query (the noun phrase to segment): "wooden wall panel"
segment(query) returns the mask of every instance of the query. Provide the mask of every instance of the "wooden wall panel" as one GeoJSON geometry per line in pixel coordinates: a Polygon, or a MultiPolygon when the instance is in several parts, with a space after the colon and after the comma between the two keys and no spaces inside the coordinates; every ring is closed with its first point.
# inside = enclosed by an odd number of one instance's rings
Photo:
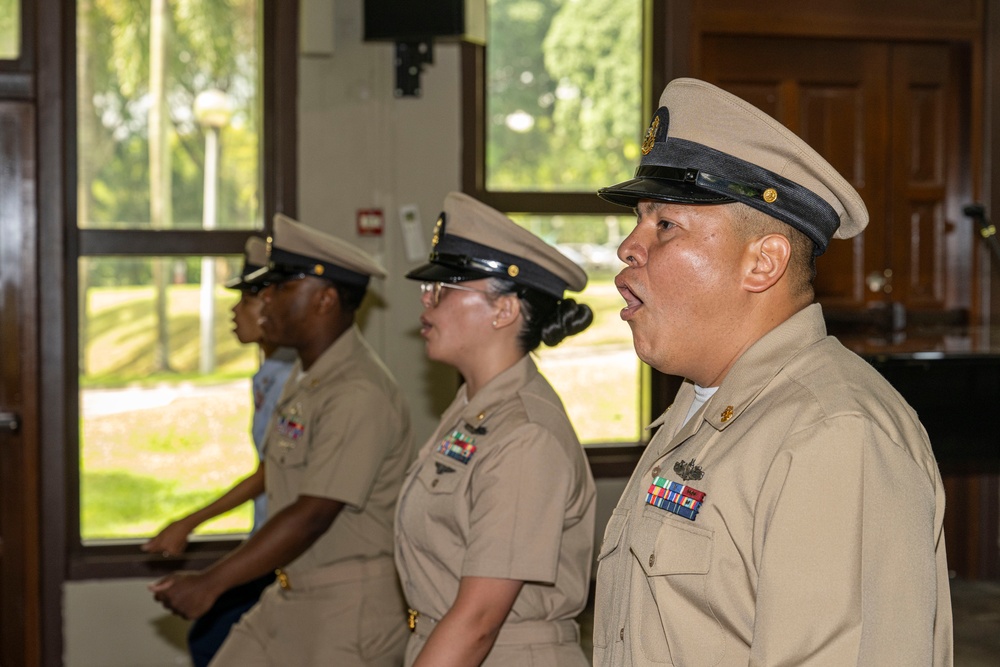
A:
{"type": "Polygon", "coordinates": [[[981,29],[984,11],[984,0],[695,0],[695,16],[700,30],[706,33],[728,33],[823,36],[828,37],[873,37],[939,39],[970,38],[981,29]]]}
{"type": "MultiPolygon", "coordinates": [[[[836,167],[861,195],[870,211],[879,212],[885,209],[887,166],[887,92],[885,84],[889,53],[886,45],[862,42],[745,36],[705,36],[701,42],[701,76],[760,107],[805,139],[836,167]],[[752,54],[754,67],[746,67],[748,54],[752,54]]],[[[883,242],[886,232],[885,215],[874,214],[865,234],[848,241],[835,241],[818,261],[817,293],[829,311],[857,312],[868,308],[871,297],[865,284],[866,267],[877,266],[880,271],[885,267],[883,242]]]]}

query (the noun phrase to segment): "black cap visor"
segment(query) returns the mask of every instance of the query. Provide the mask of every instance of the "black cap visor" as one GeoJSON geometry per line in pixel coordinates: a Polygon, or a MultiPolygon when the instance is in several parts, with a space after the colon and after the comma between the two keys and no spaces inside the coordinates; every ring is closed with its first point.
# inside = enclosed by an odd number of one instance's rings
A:
{"type": "Polygon", "coordinates": [[[245,277],[242,276],[231,279],[224,284],[226,288],[245,292],[256,293],[265,287],[267,283],[251,283],[246,281],[245,277]]]}
{"type": "Polygon", "coordinates": [[[331,263],[285,251],[272,247],[271,257],[268,266],[245,276],[244,281],[253,285],[265,286],[269,284],[276,284],[307,276],[312,276],[350,286],[367,287],[370,277],[331,263]]]}
{"type": "Polygon", "coordinates": [[[267,267],[264,267],[241,278],[245,284],[262,289],[268,285],[282,282],[293,278],[298,274],[293,274],[284,272],[267,267]]]}
{"type": "Polygon", "coordinates": [[[255,264],[245,263],[239,276],[230,279],[224,285],[226,288],[244,291],[257,291],[264,286],[246,281],[248,276],[260,270],[262,267],[255,264]]]}
{"type": "Polygon", "coordinates": [[[736,199],[706,188],[701,185],[702,176],[698,170],[659,166],[640,166],[636,171],[636,177],[627,181],[601,189],[597,193],[601,198],[618,205],[634,208],[643,199],[684,204],[704,205],[733,203],[736,199]]]}
{"type": "Polygon", "coordinates": [[[492,274],[464,267],[459,267],[431,262],[414,269],[406,274],[405,278],[427,282],[459,282],[490,278],[492,274]]]}

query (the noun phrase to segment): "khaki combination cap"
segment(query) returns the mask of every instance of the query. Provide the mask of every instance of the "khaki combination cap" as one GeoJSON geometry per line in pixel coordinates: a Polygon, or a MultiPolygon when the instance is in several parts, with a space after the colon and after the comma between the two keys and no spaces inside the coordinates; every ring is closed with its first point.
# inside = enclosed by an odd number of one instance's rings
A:
{"type": "Polygon", "coordinates": [[[259,289],[260,285],[250,283],[245,280],[249,276],[267,265],[267,245],[265,239],[255,236],[249,236],[245,244],[242,268],[239,275],[226,282],[225,286],[231,289],[255,291],[259,289]]]}
{"type": "Polygon", "coordinates": [[[561,299],[565,290],[580,291],[587,285],[587,275],[582,269],[556,249],[497,210],[463,193],[453,192],[446,196],[443,211],[437,221],[432,240],[432,249],[428,263],[409,272],[406,277],[414,280],[455,282],[495,277],[509,279],[515,283],[561,299]]]}
{"type": "Polygon", "coordinates": [[[633,179],[597,191],[600,198],[631,208],[644,199],[685,204],[718,204],[741,202],[786,223],[806,234],[814,242],[816,256],[826,251],[830,238],[848,239],[862,232],[869,221],[867,209],[858,192],[821,156],[793,132],[753,105],[707,82],[682,77],[667,84],[642,145],[642,157],[633,179]]]}
{"type": "Polygon", "coordinates": [[[267,241],[267,266],[246,277],[247,281],[254,284],[278,283],[304,276],[316,276],[336,283],[362,287],[366,287],[372,275],[383,279],[386,275],[385,269],[366,252],[342,240],[296,221],[282,214],[275,214],[272,234],[267,241]]]}

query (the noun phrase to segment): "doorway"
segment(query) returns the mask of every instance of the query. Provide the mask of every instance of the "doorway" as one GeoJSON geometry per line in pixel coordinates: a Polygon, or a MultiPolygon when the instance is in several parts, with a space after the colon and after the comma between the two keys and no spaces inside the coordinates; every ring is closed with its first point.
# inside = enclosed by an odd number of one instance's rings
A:
{"type": "Polygon", "coordinates": [[[0,665],[33,665],[39,662],[38,472],[35,391],[34,375],[37,367],[35,349],[35,181],[34,112],[32,104],[18,102],[0,102],[0,272],[0,474],[0,665]]]}

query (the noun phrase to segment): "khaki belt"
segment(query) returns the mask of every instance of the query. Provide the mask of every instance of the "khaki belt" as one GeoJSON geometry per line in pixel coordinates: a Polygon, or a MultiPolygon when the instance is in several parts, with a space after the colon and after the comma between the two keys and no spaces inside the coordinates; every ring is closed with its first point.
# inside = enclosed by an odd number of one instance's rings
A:
{"type": "Polygon", "coordinates": [[[324,567],[302,572],[291,572],[281,569],[275,571],[277,582],[283,590],[300,590],[356,581],[363,579],[395,574],[395,568],[392,558],[386,557],[368,560],[357,560],[340,562],[324,567]]]}
{"type": "MultiPolygon", "coordinates": [[[[574,620],[561,620],[559,621],[529,621],[505,623],[498,634],[495,645],[552,644],[580,643],[579,625],[574,620]]],[[[410,631],[424,638],[429,636],[439,621],[409,608],[407,621],[410,631]]]]}

